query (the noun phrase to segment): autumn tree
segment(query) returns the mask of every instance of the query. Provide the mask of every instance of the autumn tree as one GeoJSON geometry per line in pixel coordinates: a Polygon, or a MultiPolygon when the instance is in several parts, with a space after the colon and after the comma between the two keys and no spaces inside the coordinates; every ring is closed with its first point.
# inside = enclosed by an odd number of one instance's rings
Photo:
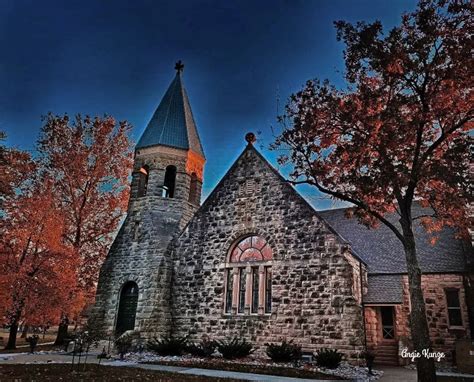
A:
{"type": "MultiPolygon", "coordinates": [[[[55,197],[65,219],[65,242],[73,247],[79,262],[77,276],[77,290],[71,290],[71,306],[82,290],[86,295],[86,299],[89,303],[93,298],[99,271],[115,232],[127,207],[129,190],[128,178],[132,164],[132,156],[131,143],[129,139],[130,125],[125,122],[117,123],[112,117],[94,118],[77,116],[71,120],[67,115],[59,116],[50,114],[45,117],[38,148],[42,170],[54,180],[55,197]]],[[[56,343],[61,344],[67,333],[67,326],[70,317],[65,309],[62,313],[62,318],[56,343]]]]}
{"type": "Polygon", "coordinates": [[[28,191],[17,193],[4,203],[0,225],[0,302],[0,316],[3,322],[11,327],[6,349],[15,349],[17,332],[20,321],[34,325],[40,325],[50,322],[57,321],[59,308],[65,303],[67,287],[74,284],[76,278],[74,272],[75,268],[74,263],[75,259],[70,250],[63,242],[64,219],[54,200],[51,181],[34,179],[28,185],[28,191]]]}
{"type": "Polygon", "coordinates": [[[11,148],[7,148],[2,141],[6,140],[6,134],[0,130],[0,209],[6,199],[14,196],[16,190],[22,186],[30,177],[35,167],[34,163],[31,159],[31,157],[27,152],[11,148]]]}
{"type": "MultiPolygon", "coordinates": [[[[276,140],[274,148],[290,150],[280,158],[282,163],[292,163],[292,182],[310,184],[323,193],[336,199],[352,203],[357,217],[370,228],[384,223],[402,243],[406,258],[411,305],[411,334],[414,346],[419,351],[431,347],[421,284],[421,274],[413,228],[414,221],[419,219],[428,231],[435,232],[446,226],[457,227],[460,234],[464,233],[469,224],[466,206],[472,201],[468,176],[470,133],[473,117],[473,23],[472,6],[468,1],[435,1],[421,1],[414,12],[403,15],[401,24],[384,34],[381,22],[351,24],[343,21],[336,22],[337,36],[345,45],[344,57],[346,66],[345,77],[347,88],[338,88],[325,81],[312,80],[300,91],[291,97],[281,121],[283,130],[276,140]],[[416,201],[426,208],[427,214],[412,216],[412,206],[416,201]],[[399,224],[393,224],[385,218],[386,214],[396,212],[399,216],[399,224]]],[[[434,360],[421,357],[417,362],[418,381],[435,381],[434,360]]]]}

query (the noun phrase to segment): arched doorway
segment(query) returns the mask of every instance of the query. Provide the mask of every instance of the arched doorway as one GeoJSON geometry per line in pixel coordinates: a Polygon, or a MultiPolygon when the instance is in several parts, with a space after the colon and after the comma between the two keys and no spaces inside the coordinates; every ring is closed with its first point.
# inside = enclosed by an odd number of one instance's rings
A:
{"type": "Polygon", "coordinates": [[[136,283],[131,281],[124,284],[121,291],[120,295],[120,299],[116,327],[116,334],[120,335],[121,334],[128,330],[133,330],[135,326],[135,320],[138,298],[138,287],[136,283]]]}

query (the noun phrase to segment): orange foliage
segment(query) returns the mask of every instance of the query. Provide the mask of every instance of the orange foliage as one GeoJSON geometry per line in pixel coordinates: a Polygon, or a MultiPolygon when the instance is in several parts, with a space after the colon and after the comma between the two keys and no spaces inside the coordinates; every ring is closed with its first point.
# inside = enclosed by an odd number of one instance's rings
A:
{"type": "MultiPolygon", "coordinates": [[[[309,81],[303,90],[293,95],[281,120],[289,123],[277,139],[274,147],[290,148],[290,155],[281,158],[280,163],[292,163],[294,180],[315,185],[321,192],[352,203],[359,209],[357,215],[363,223],[374,227],[386,213],[400,211],[405,222],[416,217],[408,214],[406,206],[411,206],[415,200],[431,210],[434,219],[424,219],[423,224],[428,231],[434,233],[446,226],[452,226],[465,235],[470,224],[467,207],[472,200],[469,176],[469,146],[473,137],[468,135],[473,126],[474,110],[474,63],[471,50],[472,38],[468,31],[473,27],[472,5],[467,2],[421,1],[416,11],[403,17],[402,24],[383,35],[380,22],[351,24],[341,21],[336,23],[338,38],[345,43],[346,79],[350,85],[345,89],[338,89],[327,82],[309,81]]],[[[391,226],[398,237],[404,242],[402,229],[391,226]]]]}
{"type": "Polygon", "coordinates": [[[52,190],[51,181],[35,180],[29,192],[8,199],[4,206],[5,217],[0,221],[0,225],[2,234],[0,240],[0,302],[0,318],[5,323],[19,322],[20,319],[26,319],[28,323],[40,325],[56,323],[58,317],[57,313],[66,300],[65,295],[67,290],[64,285],[75,286],[75,259],[70,248],[63,243],[64,225],[64,220],[62,215],[55,205],[54,197],[52,190]]]}
{"type": "Polygon", "coordinates": [[[57,205],[64,217],[64,241],[73,248],[78,261],[77,274],[77,290],[71,290],[70,301],[73,306],[91,302],[95,294],[95,289],[99,270],[127,206],[129,192],[128,179],[132,163],[131,143],[128,137],[130,125],[125,122],[117,123],[112,117],[94,118],[77,116],[73,121],[67,116],[55,116],[50,114],[45,117],[44,124],[38,147],[41,171],[54,179],[53,186],[57,205]]]}

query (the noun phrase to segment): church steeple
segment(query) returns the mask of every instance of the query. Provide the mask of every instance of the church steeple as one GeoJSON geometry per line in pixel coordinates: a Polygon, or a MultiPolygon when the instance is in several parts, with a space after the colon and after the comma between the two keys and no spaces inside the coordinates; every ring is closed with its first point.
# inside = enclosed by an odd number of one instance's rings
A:
{"type": "Polygon", "coordinates": [[[183,84],[182,75],[184,66],[180,60],[175,64],[176,75],[158,106],[136,146],[136,150],[158,145],[193,151],[204,159],[204,154],[195,123],[187,94],[183,84]]]}

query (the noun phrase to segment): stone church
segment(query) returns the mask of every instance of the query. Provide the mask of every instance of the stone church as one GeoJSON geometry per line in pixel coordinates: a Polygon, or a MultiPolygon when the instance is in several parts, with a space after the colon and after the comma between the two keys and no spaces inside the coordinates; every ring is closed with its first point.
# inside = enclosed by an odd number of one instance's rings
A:
{"type": "MultiPolygon", "coordinates": [[[[93,315],[106,331],[115,336],[130,330],[138,338],[144,340],[155,335],[189,335],[191,340],[198,341],[204,338],[221,339],[236,335],[247,339],[261,350],[265,343],[292,340],[302,346],[304,352],[312,352],[323,347],[338,349],[351,361],[355,361],[365,349],[376,351],[379,363],[396,364],[404,362],[399,353],[402,348],[410,345],[409,315],[410,311],[405,259],[402,246],[387,228],[368,230],[354,219],[345,218],[344,209],[317,211],[280,175],[254,146],[255,137],[250,132],[242,142],[242,153],[204,202],[200,204],[204,168],[206,159],[182,78],[182,65],[178,62],[175,76],[136,146],[128,213],[101,269],[93,315]]],[[[416,233],[419,246],[428,321],[435,350],[445,351],[449,359],[457,339],[470,338],[469,312],[466,283],[468,252],[451,230],[443,230],[436,245],[431,245],[427,234],[417,225],[416,233]]]]}

